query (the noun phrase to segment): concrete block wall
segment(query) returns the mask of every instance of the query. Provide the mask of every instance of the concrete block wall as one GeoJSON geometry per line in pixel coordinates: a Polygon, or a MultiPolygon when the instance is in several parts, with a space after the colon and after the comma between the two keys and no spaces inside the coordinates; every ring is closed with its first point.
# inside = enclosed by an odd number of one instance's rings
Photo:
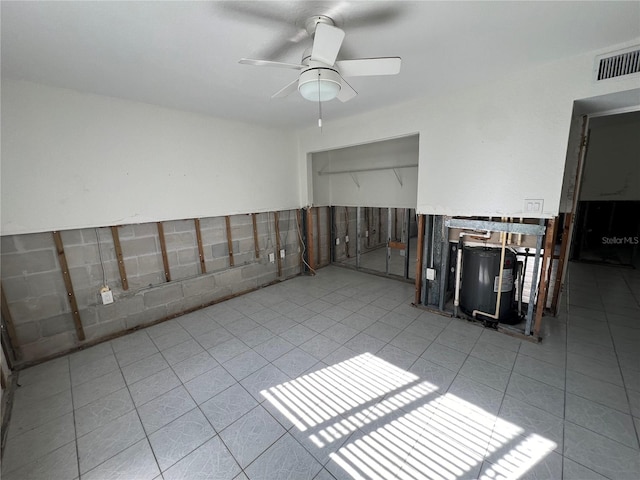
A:
{"type": "MultiPolygon", "coordinates": [[[[225,297],[260,287],[278,279],[277,262],[269,263],[268,253],[276,253],[274,213],[256,214],[260,257],[256,256],[251,215],[232,215],[230,219],[235,267],[230,267],[225,217],[206,218],[200,219],[206,274],[201,272],[194,219],[163,222],[171,281],[166,283],[157,223],[119,226],[118,230],[129,289],[123,290],[111,229],[107,227],[62,231],[61,236],[78,307],[87,342],[94,342],[121,332],[176,315],[225,297]],[[102,305],[100,289],[104,284],[111,288],[115,301],[109,305],[102,305]]],[[[82,346],[77,337],[52,232],[1,237],[0,274],[4,291],[24,361],[29,362],[82,346]]],[[[300,273],[300,253],[296,210],[280,212],[280,241],[286,255],[282,262],[282,280],[300,273]]]]}

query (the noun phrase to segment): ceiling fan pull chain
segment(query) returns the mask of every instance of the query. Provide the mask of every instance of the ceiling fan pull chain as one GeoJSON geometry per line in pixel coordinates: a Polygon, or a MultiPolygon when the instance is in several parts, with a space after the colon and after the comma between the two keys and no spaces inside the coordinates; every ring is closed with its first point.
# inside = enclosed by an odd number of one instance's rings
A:
{"type": "Polygon", "coordinates": [[[322,132],[322,109],[321,105],[322,103],[320,98],[321,80],[321,73],[319,69],[318,72],[318,100],[319,114],[318,125],[322,132]]]}

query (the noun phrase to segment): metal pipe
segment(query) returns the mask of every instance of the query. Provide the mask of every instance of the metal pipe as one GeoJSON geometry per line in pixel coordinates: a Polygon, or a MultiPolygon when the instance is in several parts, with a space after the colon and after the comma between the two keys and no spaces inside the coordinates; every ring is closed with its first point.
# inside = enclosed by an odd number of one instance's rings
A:
{"type": "Polygon", "coordinates": [[[356,169],[335,171],[320,171],[316,173],[320,176],[325,175],[330,175],[348,173],[355,173],[377,171],[391,170],[398,169],[415,168],[419,166],[418,164],[406,164],[408,165],[403,165],[383,167],[376,167],[356,169]]]}
{"type": "Polygon", "coordinates": [[[391,239],[391,229],[392,223],[391,212],[391,208],[388,208],[387,223],[387,246],[386,269],[386,274],[389,275],[390,265],[391,249],[390,245],[391,239]]]}
{"type": "Polygon", "coordinates": [[[454,316],[458,318],[459,296],[460,292],[461,276],[462,256],[463,246],[463,236],[471,236],[477,238],[482,238],[489,239],[492,233],[488,230],[485,234],[481,235],[474,234],[473,232],[460,232],[457,253],[455,285],[454,300],[454,316]]]}
{"type": "Polygon", "coordinates": [[[356,267],[360,269],[361,255],[361,207],[358,206],[356,209],[356,267]]]}
{"type": "Polygon", "coordinates": [[[507,237],[505,232],[501,232],[501,254],[499,275],[498,282],[498,288],[496,304],[496,310],[495,314],[491,314],[477,310],[472,311],[472,315],[475,319],[478,313],[491,318],[498,320],[499,316],[501,301],[502,288],[502,284],[504,269],[504,264],[506,249],[506,239],[507,237]]]}

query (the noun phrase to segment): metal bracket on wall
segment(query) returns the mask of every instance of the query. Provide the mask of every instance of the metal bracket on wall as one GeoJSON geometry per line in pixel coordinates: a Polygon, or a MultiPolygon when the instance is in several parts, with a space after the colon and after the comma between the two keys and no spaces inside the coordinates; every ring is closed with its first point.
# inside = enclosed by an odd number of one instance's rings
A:
{"type": "Polygon", "coordinates": [[[351,178],[358,188],[360,188],[360,185],[358,180],[355,174],[354,173],[350,173],[351,178]]]}
{"type": "Polygon", "coordinates": [[[401,187],[403,187],[403,183],[399,173],[397,169],[395,168],[393,168],[393,171],[395,175],[397,180],[401,187]]]}

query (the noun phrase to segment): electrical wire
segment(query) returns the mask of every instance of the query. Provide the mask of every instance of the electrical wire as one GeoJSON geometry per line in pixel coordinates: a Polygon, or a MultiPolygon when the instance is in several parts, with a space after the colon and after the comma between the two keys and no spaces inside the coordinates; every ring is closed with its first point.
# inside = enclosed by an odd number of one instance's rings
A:
{"type": "Polygon", "coordinates": [[[304,258],[304,254],[306,253],[306,245],[303,240],[301,233],[300,226],[297,216],[296,217],[296,224],[298,236],[301,244],[303,248],[302,249],[301,256],[301,260],[306,266],[309,270],[311,272],[312,272],[314,276],[317,272],[306,262],[304,258]]]}
{"type": "Polygon", "coordinates": [[[104,287],[108,286],[106,273],[103,260],[102,251],[98,228],[94,228],[95,231],[97,242],[99,257],[100,264],[102,269],[103,277],[103,285],[104,287]]]}

